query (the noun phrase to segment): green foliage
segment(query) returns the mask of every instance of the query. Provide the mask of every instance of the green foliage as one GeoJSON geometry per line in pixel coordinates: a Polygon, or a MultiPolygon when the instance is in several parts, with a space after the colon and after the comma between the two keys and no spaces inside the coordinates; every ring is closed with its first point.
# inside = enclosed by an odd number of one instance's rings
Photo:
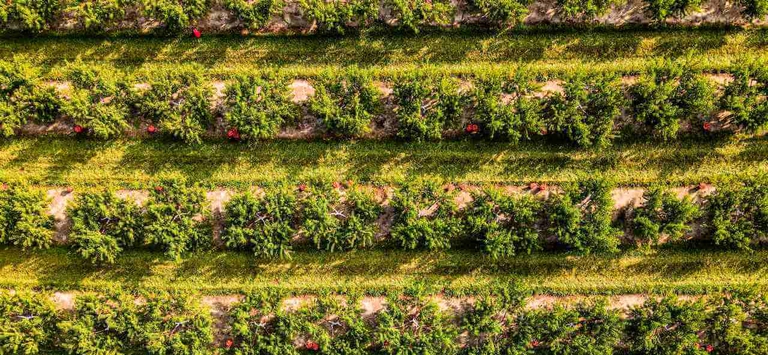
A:
{"type": "Polygon", "coordinates": [[[622,333],[622,321],[618,310],[609,310],[607,300],[600,299],[593,303],[580,303],[572,307],[564,307],[558,304],[552,309],[540,309],[522,312],[516,320],[517,329],[511,334],[515,347],[524,354],[530,347],[538,353],[561,354],[612,354],[619,343],[622,333]]]}
{"type": "Polygon", "coordinates": [[[66,0],[15,0],[5,2],[1,5],[0,14],[2,14],[1,22],[9,22],[19,26],[20,30],[31,32],[42,32],[49,29],[54,20],[58,17],[63,10],[66,0]]]}
{"type": "Polygon", "coordinates": [[[223,4],[225,8],[233,12],[243,24],[245,28],[253,30],[258,30],[266,26],[273,15],[281,14],[285,3],[284,0],[260,0],[256,1],[238,0],[224,0],[223,4]]]}
{"type": "Polygon", "coordinates": [[[343,77],[336,77],[325,75],[313,84],[315,92],[309,103],[309,112],[319,119],[330,134],[346,137],[360,137],[369,131],[372,120],[381,108],[380,98],[381,94],[378,89],[373,83],[368,73],[353,68],[348,70],[343,77]]]}
{"type": "Polygon", "coordinates": [[[298,354],[297,350],[293,345],[293,340],[299,330],[300,326],[290,313],[285,311],[282,307],[283,298],[279,295],[263,292],[248,294],[243,301],[235,304],[230,313],[230,324],[232,331],[233,348],[236,354],[251,355],[264,354],[269,355],[292,354],[298,354]]]}
{"type": "Polygon", "coordinates": [[[391,238],[404,249],[413,249],[422,248],[430,250],[450,249],[450,240],[461,232],[461,221],[456,217],[457,208],[453,200],[453,194],[445,192],[436,181],[428,180],[423,180],[408,183],[395,192],[391,205],[394,210],[394,219],[391,231],[391,238]]]}
{"type": "Polygon", "coordinates": [[[90,134],[100,139],[110,139],[121,135],[130,127],[127,121],[129,114],[129,108],[127,102],[127,84],[120,72],[95,67],[78,61],[67,68],[67,78],[73,83],[69,99],[63,104],[63,112],[77,124],[89,130],[90,134]]]}
{"type": "Polygon", "coordinates": [[[708,303],[708,313],[705,322],[707,327],[703,342],[712,346],[716,354],[760,354],[768,351],[768,334],[765,319],[760,319],[768,309],[768,298],[752,295],[718,295],[710,299],[708,303]]]}
{"type": "Polygon", "coordinates": [[[362,312],[359,307],[360,299],[353,294],[348,295],[345,303],[331,295],[322,295],[302,301],[296,309],[286,310],[283,306],[283,295],[267,292],[249,294],[243,301],[235,305],[230,313],[230,324],[233,334],[231,351],[236,354],[299,354],[308,351],[318,351],[325,354],[367,354],[366,348],[370,343],[371,331],[365,321],[361,316],[362,312]],[[302,345],[295,346],[300,340],[302,345]],[[311,346],[317,346],[316,350],[311,346]]]}
{"type": "Polygon", "coordinates": [[[645,192],[643,197],[644,201],[643,205],[633,210],[631,224],[635,240],[641,244],[649,247],[658,244],[660,237],[665,234],[671,241],[679,240],[686,232],[691,230],[690,224],[699,214],[698,208],[688,196],[680,200],[673,194],[661,188],[654,188],[645,192]]]}
{"type": "Polygon", "coordinates": [[[707,354],[706,349],[700,349],[698,334],[705,328],[705,310],[702,302],[682,302],[673,297],[666,297],[660,300],[650,299],[641,306],[635,307],[630,310],[629,317],[627,321],[624,341],[629,347],[630,353],[641,354],[707,354]]]}
{"type": "Polygon", "coordinates": [[[178,260],[185,253],[210,244],[209,235],[200,219],[205,217],[206,210],[205,203],[205,195],[199,187],[191,186],[179,181],[166,181],[156,187],[151,193],[146,205],[142,235],[144,244],[163,250],[168,257],[178,260]]]}
{"type": "Polygon", "coordinates": [[[78,195],[72,206],[68,207],[67,215],[73,221],[70,236],[71,244],[77,254],[95,264],[108,263],[114,263],[117,256],[127,247],[134,246],[138,240],[137,234],[141,229],[141,214],[134,201],[117,197],[113,192],[106,190],[102,192],[88,192],[78,195]]]}
{"type": "Polygon", "coordinates": [[[647,4],[646,7],[646,11],[651,19],[657,23],[661,23],[669,17],[672,16],[680,18],[688,14],[689,12],[698,10],[703,0],[646,0],[647,4]]]}
{"type": "Polygon", "coordinates": [[[0,61],[0,135],[7,137],[14,135],[15,131],[32,119],[36,122],[51,122],[58,116],[61,104],[57,94],[53,87],[43,85],[40,80],[40,73],[38,68],[32,65],[23,57],[14,57],[13,61],[0,61]]]}
{"type": "Polygon", "coordinates": [[[427,1],[421,0],[385,0],[382,5],[391,11],[391,15],[395,22],[395,26],[400,29],[404,29],[417,34],[422,26],[446,26],[452,24],[454,16],[455,8],[449,0],[431,0],[427,1]]]}
{"type": "Polygon", "coordinates": [[[59,347],[71,354],[123,353],[132,348],[134,342],[140,326],[140,320],[137,314],[137,307],[132,296],[119,292],[111,292],[107,294],[87,293],[77,296],[74,311],[57,324],[60,331],[58,339],[59,347]]]}
{"type": "Polygon", "coordinates": [[[178,33],[188,28],[195,21],[201,18],[207,13],[210,8],[210,0],[141,0],[143,7],[143,14],[147,17],[159,21],[163,26],[163,30],[173,33],[178,33]]]}
{"type": "Polygon", "coordinates": [[[630,87],[630,93],[635,119],[651,128],[652,132],[666,140],[676,138],[680,129],[681,121],[687,120],[697,124],[704,118],[708,117],[714,107],[714,88],[704,77],[673,63],[667,63],[653,68],[635,84],[630,87]]]}
{"type": "Polygon", "coordinates": [[[126,8],[135,4],[139,0],[77,0],[69,9],[79,21],[84,30],[102,32],[113,28],[126,17],[126,8]]]}
{"type": "Polygon", "coordinates": [[[532,79],[522,71],[518,71],[513,79],[507,80],[497,75],[492,75],[481,78],[475,85],[474,94],[472,98],[474,111],[473,119],[480,125],[480,132],[492,139],[505,139],[516,143],[522,139],[528,140],[534,135],[541,133],[545,129],[542,113],[541,100],[532,96],[536,89],[532,84],[532,79]]]}
{"type": "Polygon", "coordinates": [[[557,0],[557,9],[567,20],[590,20],[598,16],[602,16],[609,10],[612,5],[617,5],[623,2],[622,0],[557,0]]]}
{"type": "Polygon", "coordinates": [[[742,14],[749,19],[753,20],[758,19],[764,18],[768,13],[768,1],[764,0],[741,0],[736,3],[742,6],[742,14]]]}
{"type": "Polygon", "coordinates": [[[603,147],[608,145],[614,129],[614,121],[619,117],[624,100],[623,94],[618,80],[615,76],[599,74],[591,76],[577,75],[567,80],[564,85],[564,93],[557,93],[552,96],[549,105],[549,113],[552,117],[551,130],[582,147],[603,147]]]}
{"type": "Polygon", "coordinates": [[[323,191],[319,190],[303,197],[303,232],[306,237],[311,238],[319,250],[336,251],[350,250],[369,247],[373,245],[377,228],[375,223],[381,211],[380,205],[371,194],[359,189],[323,191]]]}
{"type": "Polygon", "coordinates": [[[542,201],[535,199],[532,195],[508,196],[495,189],[489,189],[482,193],[473,193],[473,203],[466,210],[465,227],[470,238],[480,241],[483,245],[483,250],[493,258],[513,256],[518,253],[524,252],[529,254],[542,248],[540,237],[539,224],[543,210],[542,201]]]}
{"type": "Polygon", "coordinates": [[[208,78],[204,75],[201,66],[184,66],[172,71],[165,71],[149,74],[145,77],[149,85],[149,89],[137,89],[134,93],[134,104],[141,116],[158,124],[161,131],[189,143],[199,143],[205,130],[212,125],[213,118],[209,100],[212,94],[212,89],[208,78]]]}
{"type": "Polygon", "coordinates": [[[736,64],[732,71],[733,81],[726,85],[720,103],[721,108],[729,113],[728,118],[735,125],[747,131],[755,131],[768,125],[768,100],[765,99],[768,92],[768,72],[766,72],[765,67],[759,63],[747,62],[736,64]]]}
{"type": "Polygon", "coordinates": [[[552,198],[547,213],[550,225],[550,232],[554,234],[560,243],[580,253],[587,254],[595,252],[616,252],[619,241],[618,237],[619,231],[611,226],[611,212],[613,203],[610,195],[613,185],[606,180],[596,179],[587,179],[573,186],[565,186],[565,193],[552,198]]]}
{"type": "Polygon", "coordinates": [[[42,249],[50,247],[52,243],[53,229],[53,217],[48,214],[48,200],[42,191],[32,189],[25,185],[14,185],[0,191],[0,243],[15,245],[25,249],[31,248],[42,249]]]}
{"type": "Polygon", "coordinates": [[[232,83],[227,86],[224,118],[230,127],[235,127],[243,139],[261,139],[274,138],[279,132],[281,127],[287,122],[298,116],[297,108],[291,101],[291,92],[289,86],[289,81],[286,77],[269,74],[259,76],[237,76],[232,83]]]}
{"type": "Polygon", "coordinates": [[[137,311],[139,318],[138,349],[152,355],[201,355],[209,353],[209,346],[213,340],[213,323],[209,311],[201,307],[194,297],[177,292],[172,293],[164,292],[150,292],[142,295],[147,301],[139,306],[137,311]]]}
{"type": "Polygon", "coordinates": [[[743,186],[738,183],[734,185],[721,187],[709,197],[706,208],[709,216],[709,221],[712,232],[712,237],[715,244],[737,249],[750,250],[751,244],[768,236],[768,190],[766,190],[766,178],[745,182],[743,186]]]}
{"type": "Polygon", "coordinates": [[[298,204],[295,192],[286,186],[267,190],[264,196],[258,199],[251,194],[247,193],[236,196],[227,204],[225,225],[221,238],[230,249],[245,249],[250,247],[258,257],[281,258],[289,258],[292,250],[291,240],[295,233],[295,222],[298,204]]]}
{"type": "Polygon", "coordinates": [[[72,354],[144,353],[157,355],[208,354],[208,346],[213,341],[212,322],[209,314],[193,302],[191,298],[174,293],[159,292],[142,294],[142,303],[136,303],[134,296],[118,291],[113,291],[107,294],[96,294],[88,293],[78,296],[75,303],[75,311],[64,320],[58,324],[61,334],[59,338],[60,347],[72,354]]]}
{"type": "Polygon", "coordinates": [[[395,112],[398,124],[397,136],[406,139],[420,141],[440,139],[445,130],[456,125],[460,119],[462,111],[461,103],[462,99],[456,80],[446,77],[435,78],[412,75],[397,79],[393,88],[393,95],[396,106],[395,112]]]}
{"type": "Polygon", "coordinates": [[[528,13],[527,5],[530,1],[524,0],[469,0],[469,4],[473,10],[480,13],[485,20],[501,28],[507,28],[519,25],[523,23],[525,17],[528,13]]]}
{"type": "Polygon", "coordinates": [[[56,331],[56,322],[57,314],[54,304],[47,298],[48,294],[34,294],[27,292],[15,292],[3,290],[0,294],[0,353],[7,354],[20,354],[31,355],[48,352],[53,348],[56,331]]]}
{"type": "Polygon", "coordinates": [[[456,327],[451,324],[451,315],[441,309],[435,300],[430,300],[418,293],[409,297],[391,296],[387,298],[387,307],[376,314],[376,324],[372,334],[375,346],[381,354],[448,354],[453,353],[457,350],[458,344],[455,339],[458,334],[456,327]]]}
{"type": "Polygon", "coordinates": [[[318,32],[334,33],[343,34],[351,28],[365,28],[378,18],[379,2],[378,0],[299,0],[299,5],[303,15],[309,22],[315,22],[318,32]]]}

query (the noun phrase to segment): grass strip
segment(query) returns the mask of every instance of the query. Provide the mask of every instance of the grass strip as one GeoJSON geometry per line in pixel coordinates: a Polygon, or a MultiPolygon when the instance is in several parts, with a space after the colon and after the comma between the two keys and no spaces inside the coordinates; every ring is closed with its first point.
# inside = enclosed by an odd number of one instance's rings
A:
{"type": "Polygon", "coordinates": [[[693,294],[752,286],[765,287],[768,283],[764,276],[768,270],[768,251],[764,250],[750,253],[696,250],[662,250],[650,255],[628,252],[613,256],[596,256],[578,257],[565,254],[537,254],[494,261],[471,251],[453,251],[438,253],[394,251],[362,251],[341,254],[309,252],[296,252],[292,260],[280,261],[261,260],[244,253],[211,252],[191,255],[182,261],[174,262],[162,258],[162,254],[145,251],[128,251],[114,265],[101,267],[84,265],[82,260],[62,248],[30,252],[13,248],[0,250],[0,286],[15,288],[40,287],[59,290],[106,289],[117,286],[129,288],[151,288],[167,290],[198,291],[208,294],[238,293],[261,288],[278,288],[297,293],[356,289],[374,293],[401,288],[417,281],[425,281],[457,294],[470,294],[496,282],[521,281],[537,293],[557,295],[651,293],[675,292],[693,294]]]}
{"type": "Polygon", "coordinates": [[[352,65],[371,68],[375,72],[384,74],[419,66],[437,68],[457,73],[474,72],[485,69],[524,66],[529,70],[547,73],[566,73],[578,68],[595,71],[637,72],[645,68],[656,59],[686,57],[704,70],[722,70],[741,57],[768,57],[765,29],[668,29],[659,30],[525,32],[512,35],[469,31],[415,35],[371,35],[359,37],[287,36],[207,36],[202,40],[185,38],[131,37],[59,37],[55,36],[27,37],[4,37],[0,46],[0,59],[8,59],[15,55],[21,55],[52,68],[77,58],[90,62],[103,62],[130,68],[197,63],[203,64],[215,75],[227,75],[235,72],[273,66],[302,75],[312,75],[321,70],[352,65]]]}
{"type": "Polygon", "coordinates": [[[130,188],[148,188],[165,178],[183,178],[211,187],[247,187],[255,185],[265,186],[280,182],[306,182],[319,178],[340,181],[351,179],[360,182],[379,184],[397,183],[420,176],[431,176],[451,182],[481,184],[526,184],[532,181],[552,183],[578,180],[587,176],[600,175],[614,179],[619,186],[644,186],[652,184],[682,185],[746,178],[768,173],[768,141],[764,138],[675,141],[662,144],[655,142],[620,142],[609,148],[598,150],[584,150],[546,142],[528,143],[516,145],[470,141],[452,141],[418,144],[414,143],[367,141],[299,141],[277,140],[252,145],[215,142],[192,145],[156,140],[120,140],[105,142],[67,138],[40,137],[8,140],[0,143],[0,182],[27,181],[34,184],[58,186],[106,186],[130,188]]]}

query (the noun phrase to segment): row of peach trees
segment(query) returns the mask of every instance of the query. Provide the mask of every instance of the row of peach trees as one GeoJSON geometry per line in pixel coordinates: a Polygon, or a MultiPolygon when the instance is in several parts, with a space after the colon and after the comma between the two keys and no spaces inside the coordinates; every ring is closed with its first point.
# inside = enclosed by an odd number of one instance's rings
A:
{"type": "MultiPolygon", "coordinates": [[[[62,23],[74,23],[70,31],[97,33],[139,30],[139,19],[149,22],[157,22],[156,33],[172,34],[190,30],[220,5],[237,19],[239,28],[257,31],[266,29],[274,17],[282,15],[288,2],[284,0],[15,0],[0,3],[0,28],[7,31],[50,32],[63,29],[62,23]]],[[[426,28],[443,28],[455,25],[458,10],[466,16],[477,19],[476,25],[494,28],[506,28],[520,25],[527,14],[530,0],[471,0],[459,2],[444,0],[299,0],[294,2],[305,20],[316,25],[318,33],[340,33],[378,29],[417,32],[426,28]]],[[[607,13],[611,6],[624,4],[622,0],[585,1],[577,0],[557,0],[554,6],[557,15],[569,21],[587,23],[596,17],[607,13]]],[[[700,8],[702,0],[676,0],[670,1],[644,0],[644,11],[653,22],[660,23],[669,18],[681,17],[700,8]]],[[[768,13],[766,0],[738,0],[744,19],[761,19],[768,13]]]]}
{"type": "MultiPolygon", "coordinates": [[[[190,251],[220,248],[247,251],[264,258],[288,258],[298,248],[338,252],[377,247],[408,250],[445,250],[453,247],[478,249],[496,259],[546,250],[564,250],[579,254],[615,253],[622,247],[652,248],[662,243],[689,242],[693,225],[699,226],[695,241],[730,249],[750,250],[764,243],[768,234],[768,194],[765,179],[719,187],[699,205],[688,198],[680,199],[662,188],[647,189],[640,206],[620,211],[619,221],[613,221],[612,185],[604,180],[588,180],[560,187],[564,192],[552,192],[547,199],[535,194],[510,194],[496,188],[471,190],[473,201],[459,209],[455,197],[458,191],[430,180],[420,180],[395,188],[391,199],[384,205],[371,186],[328,184],[270,186],[258,194],[247,192],[237,194],[225,205],[219,240],[213,241],[212,227],[216,222],[205,206],[205,195],[203,189],[173,181],[159,185],[151,191],[149,200],[141,207],[132,200],[120,198],[110,190],[78,193],[66,212],[72,223],[67,245],[78,255],[97,264],[113,263],[125,249],[146,249],[163,251],[168,257],[178,259],[190,251]]],[[[53,245],[52,217],[47,215],[47,203],[43,194],[23,185],[9,187],[0,193],[0,242],[25,248],[47,248],[53,245]]],[[[546,186],[535,186],[537,193],[546,186]]]]}
{"type": "Polygon", "coordinates": [[[626,136],[641,135],[670,140],[685,134],[707,134],[716,130],[758,132],[768,124],[768,67],[761,63],[740,63],[732,69],[733,80],[720,89],[702,73],[692,71],[679,63],[660,63],[642,75],[636,83],[624,87],[617,75],[575,73],[564,78],[562,91],[542,95],[533,77],[522,70],[512,73],[478,73],[467,81],[472,85],[462,88],[462,79],[423,71],[414,71],[391,78],[393,92],[388,102],[368,72],[353,68],[341,75],[324,74],[311,80],[316,93],[305,104],[292,102],[291,78],[273,72],[235,76],[226,87],[222,104],[212,108],[213,90],[211,80],[199,66],[183,66],[174,69],[126,75],[117,70],[74,63],[62,69],[64,79],[69,85],[60,92],[51,84],[42,80],[38,68],[20,60],[0,63],[0,132],[7,137],[14,135],[27,123],[47,124],[59,119],[68,119],[77,135],[106,139],[123,136],[129,129],[142,125],[152,134],[167,135],[186,142],[198,142],[218,128],[217,117],[221,118],[230,139],[253,141],[275,138],[282,129],[313,119],[318,133],[327,137],[347,138],[366,137],[374,127],[393,116],[397,139],[412,141],[439,140],[463,132],[468,136],[491,140],[515,142],[547,138],[583,147],[604,147],[623,132],[626,136]]]}
{"type": "Polygon", "coordinates": [[[289,295],[270,291],[254,292],[227,310],[225,338],[213,345],[213,322],[208,312],[183,293],[141,292],[138,296],[117,290],[104,293],[89,292],[76,297],[73,310],[57,310],[46,293],[0,291],[0,352],[11,354],[67,353],[72,354],[272,354],[551,354],[652,354],[656,355],[699,354],[768,354],[768,298],[750,291],[710,296],[707,300],[685,301],[673,297],[653,298],[626,311],[613,309],[602,299],[544,309],[528,309],[524,307],[528,292],[516,284],[485,289],[471,301],[465,301],[459,310],[445,309],[423,283],[407,287],[402,293],[389,292],[384,308],[366,317],[361,308],[361,294],[352,290],[342,297],[328,293],[306,298],[296,309],[286,309],[282,301],[289,295]]]}

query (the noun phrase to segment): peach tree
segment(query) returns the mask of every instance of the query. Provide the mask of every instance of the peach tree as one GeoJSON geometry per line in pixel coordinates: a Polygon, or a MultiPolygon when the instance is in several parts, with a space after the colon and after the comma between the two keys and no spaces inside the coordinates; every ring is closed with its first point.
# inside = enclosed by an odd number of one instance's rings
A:
{"type": "Polygon", "coordinates": [[[396,106],[395,113],[397,121],[397,136],[404,139],[417,141],[434,140],[439,140],[442,136],[444,130],[454,126],[459,122],[462,111],[461,106],[462,97],[459,92],[459,88],[456,80],[446,77],[438,77],[415,75],[408,75],[396,80],[393,89],[393,95],[396,106]]]}
{"type": "Polygon", "coordinates": [[[289,258],[292,251],[291,241],[296,231],[296,224],[298,201],[295,192],[285,186],[266,190],[264,197],[257,198],[248,192],[234,197],[226,206],[225,219],[225,226],[221,237],[228,248],[238,250],[250,249],[257,257],[282,258],[289,258]]]}
{"type": "Polygon", "coordinates": [[[126,248],[131,247],[137,244],[142,227],[141,223],[142,217],[141,212],[133,200],[119,198],[111,191],[106,190],[101,192],[88,192],[78,195],[73,204],[68,207],[67,214],[72,221],[72,225],[69,239],[76,254],[96,264],[113,264],[117,256],[126,248]]]}

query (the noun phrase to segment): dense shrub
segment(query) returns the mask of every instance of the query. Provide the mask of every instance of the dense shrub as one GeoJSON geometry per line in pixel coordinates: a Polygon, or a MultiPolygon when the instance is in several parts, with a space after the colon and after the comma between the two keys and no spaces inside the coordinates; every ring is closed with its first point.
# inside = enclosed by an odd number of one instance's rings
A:
{"type": "Polygon", "coordinates": [[[398,79],[393,88],[393,97],[397,106],[395,112],[398,126],[397,131],[397,136],[406,139],[418,141],[429,140],[439,140],[446,129],[453,127],[458,123],[462,112],[461,102],[462,98],[456,81],[446,77],[437,78],[431,77],[422,77],[413,75],[398,79]]]}
{"type": "Polygon", "coordinates": [[[76,63],[67,68],[67,77],[72,85],[69,95],[69,99],[64,102],[63,111],[66,116],[74,120],[75,124],[82,126],[92,135],[101,139],[110,139],[121,135],[129,126],[127,121],[129,114],[129,108],[127,102],[127,94],[128,90],[126,82],[121,73],[114,70],[107,70],[82,63],[76,63]]]}
{"type": "Polygon", "coordinates": [[[534,135],[541,134],[545,128],[542,113],[541,100],[532,96],[535,90],[530,77],[519,71],[512,80],[506,80],[500,76],[491,75],[480,79],[476,82],[472,97],[474,113],[473,118],[480,126],[480,133],[492,139],[504,139],[513,142],[517,142],[522,139],[528,140],[534,135]]]}
{"type": "Polygon", "coordinates": [[[703,0],[646,0],[646,11],[651,19],[657,23],[661,23],[669,17],[671,16],[680,18],[683,17],[692,11],[698,10],[703,0]]]}
{"type": "Polygon", "coordinates": [[[451,245],[450,240],[461,232],[461,221],[456,217],[457,207],[453,200],[453,194],[445,192],[436,181],[424,180],[408,183],[395,192],[391,204],[394,210],[394,219],[391,231],[391,238],[404,249],[413,249],[422,248],[431,250],[448,249],[451,245]]]}
{"type": "Polygon", "coordinates": [[[572,21],[581,20],[590,20],[598,16],[604,15],[609,10],[612,5],[622,3],[622,0],[557,0],[557,9],[560,14],[567,19],[572,21]]]}
{"type": "Polygon", "coordinates": [[[232,344],[230,348],[237,354],[251,355],[262,354],[276,355],[281,354],[299,354],[292,341],[299,331],[297,322],[292,319],[290,314],[282,308],[282,296],[266,292],[248,294],[243,301],[235,304],[229,313],[229,320],[232,331],[232,344]]]}
{"type": "Polygon", "coordinates": [[[299,0],[299,5],[301,9],[303,16],[308,20],[315,23],[319,32],[326,32],[343,34],[351,28],[365,28],[378,18],[379,4],[379,0],[349,0],[345,1],[339,0],[299,0]]]}
{"type": "Polygon", "coordinates": [[[266,26],[273,15],[281,14],[285,3],[284,0],[259,0],[255,1],[239,0],[224,0],[223,4],[225,8],[233,12],[242,23],[245,28],[253,30],[258,30],[266,26]]]}
{"type": "Polygon", "coordinates": [[[536,199],[532,195],[508,196],[497,190],[489,189],[484,192],[473,193],[473,203],[466,209],[465,227],[470,238],[479,241],[482,245],[484,251],[494,258],[513,256],[518,253],[524,252],[529,254],[533,251],[541,250],[540,230],[541,214],[543,210],[541,201],[536,199]]]}
{"type": "Polygon", "coordinates": [[[418,0],[384,0],[383,6],[390,10],[390,16],[394,19],[395,27],[407,30],[411,32],[418,33],[420,28],[424,26],[446,26],[452,24],[455,8],[449,0],[432,0],[428,1],[418,0]]]}
{"type": "Polygon", "coordinates": [[[125,19],[127,7],[135,5],[139,0],[78,0],[68,8],[79,21],[80,26],[85,30],[101,32],[113,28],[121,21],[125,19]]]}
{"type": "Polygon", "coordinates": [[[95,263],[114,263],[115,259],[125,248],[136,245],[138,241],[138,234],[141,230],[141,212],[134,201],[117,197],[112,191],[105,191],[80,194],[68,209],[67,214],[72,221],[72,225],[69,239],[76,253],[82,257],[95,263]]]}
{"type": "Polygon", "coordinates": [[[523,312],[516,319],[517,330],[512,333],[513,346],[523,352],[531,348],[537,353],[564,354],[612,354],[619,343],[622,333],[622,323],[619,311],[608,309],[608,303],[603,299],[593,303],[580,303],[571,307],[556,306],[552,309],[541,309],[523,312]]]}
{"type": "Polygon", "coordinates": [[[727,119],[737,126],[748,131],[754,131],[764,127],[768,124],[768,100],[765,99],[768,92],[768,73],[763,65],[757,63],[745,62],[736,65],[732,72],[734,80],[725,86],[720,104],[721,108],[729,113],[727,119]]]}
{"type": "Polygon", "coordinates": [[[261,76],[237,76],[232,83],[227,86],[225,104],[224,118],[229,126],[235,128],[243,139],[261,139],[274,138],[284,124],[297,116],[296,106],[291,102],[291,93],[288,79],[282,76],[268,74],[261,76]]]}
{"type": "Polygon", "coordinates": [[[0,23],[5,23],[6,27],[9,23],[23,31],[36,32],[41,32],[49,29],[54,20],[59,16],[64,9],[66,0],[15,0],[13,1],[4,1],[0,6],[0,23]]]}
{"type": "Polygon", "coordinates": [[[193,303],[191,298],[174,293],[158,292],[142,294],[142,303],[136,303],[134,296],[120,291],[112,291],[106,294],[97,294],[87,293],[76,297],[75,311],[58,325],[61,332],[59,339],[60,347],[72,354],[130,353],[143,353],[160,355],[169,354],[206,354],[213,339],[212,324],[209,313],[193,303]]]}
{"type": "Polygon", "coordinates": [[[164,31],[175,33],[180,32],[186,29],[195,21],[203,17],[209,11],[211,2],[210,0],[142,0],[142,6],[144,16],[160,22],[164,31]]]}
{"type": "Polygon", "coordinates": [[[705,310],[702,302],[686,302],[680,301],[673,297],[666,297],[658,301],[652,298],[647,301],[642,305],[631,309],[627,321],[624,341],[628,346],[631,353],[640,354],[707,354],[706,350],[701,348],[698,334],[705,328],[705,310]]]}
{"type": "Polygon", "coordinates": [[[744,295],[738,294],[736,295],[719,295],[711,298],[707,303],[708,310],[705,322],[707,328],[702,340],[703,348],[707,351],[707,345],[711,347],[715,354],[747,354],[751,353],[758,354],[768,352],[768,323],[765,323],[768,309],[768,297],[751,294],[744,295]]]}
{"type": "Polygon", "coordinates": [[[613,186],[605,180],[597,179],[587,179],[573,186],[564,186],[565,194],[554,196],[549,204],[547,213],[550,230],[561,244],[580,253],[588,254],[595,252],[613,252],[617,251],[619,231],[611,226],[611,213],[613,202],[610,195],[613,186]]]}
{"type": "Polygon", "coordinates": [[[751,244],[768,236],[768,191],[765,178],[747,182],[742,186],[739,182],[731,186],[722,186],[708,198],[707,204],[708,220],[711,230],[713,240],[715,244],[738,249],[751,249],[751,244]]]}
{"type": "Polygon", "coordinates": [[[139,88],[134,91],[134,103],[140,115],[151,122],[158,124],[161,131],[189,143],[199,143],[203,134],[207,128],[211,126],[213,119],[209,99],[213,93],[208,78],[204,75],[201,67],[195,66],[185,66],[173,71],[164,71],[148,74],[139,78],[148,80],[149,88],[145,89],[139,88]]]}
{"type": "Polygon", "coordinates": [[[16,185],[0,191],[0,243],[16,245],[24,249],[30,248],[41,249],[50,247],[52,243],[53,231],[53,217],[48,214],[48,200],[42,191],[32,189],[24,185],[16,185]]]}
{"type": "Polygon", "coordinates": [[[456,327],[451,324],[451,315],[441,309],[435,300],[430,300],[422,294],[417,294],[406,297],[391,296],[387,298],[387,307],[376,314],[375,319],[375,327],[373,331],[373,339],[374,345],[381,354],[400,354],[404,348],[415,354],[450,354],[456,352],[458,345],[455,339],[458,334],[456,327]]]}
{"type": "Polygon", "coordinates": [[[339,78],[326,75],[313,83],[315,90],[314,96],[309,101],[309,112],[319,119],[330,134],[346,137],[357,137],[361,136],[369,131],[372,120],[381,107],[380,97],[381,93],[373,84],[370,75],[356,69],[349,69],[344,77],[339,78]]]}
{"type": "Polygon", "coordinates": [[[185,252],[194,250],[200,247],[210,245],[209,234],[205,225],[201,220],[205,215],[207,209],[205,205],[205,195],[199,187],[191,186],[179,181],[166,181],[156,187],[151,193],[146,205],[146,212],[144,216],[144,224],[142,232],[142,240],[145,245],[163,250],[167,256],[178,260],[185,252]]]}
{"type": "Polygon", "coordinates": [[[15,292],[2,290],[0,294],[0,353],[7,354],[22,354],[31,355],[50,352],[53,347],[56,333],[56,324],[57,314],[54,304],[47,298],[48,294],[34,294],[26,292],[15,292]]]}
{"type": "Polygon", "coordinates": [[[296,220],[298,203],[295,192],[285,186],[265,191],[264,197],[258,198],[249,193],[236,196],[227,204],[225,225],[221,238],[230,249],[252,249],[255,255],[259,257],[280,258],[289,258],[292,250],[291,240],[296,232],[296,220]]]}
{"type": "Polygon", "coordinates": [[[714,107],[714,89],[706,78],[678,65],[668,63],[653,68],[635,84],[630,87],[630,92],[633,112],[637,121],[649,127],[653,133],[667,140],[675,138],[678,134],[682,121],[689,121],[700,127],[699,123],[711,113],[714,107]]]}
{"type": "Polygon", "coordinates": [[[692,228],[688,225],[700,214],[698,208],[687,196],[681,200],[671,193],[660,188],[654,188],[646,191],[643,197],[643,205],[633,210],[631,214],[631,225],[634,239],[637,243],[648,247],[658,244],[661,236],[666,236],[671,242],[680,238],[692,228]]]}
{"type": "Polygon", "coordinates": [[[370,344],[371,332],[359,309],[360,299],[354,294],[347,295],[345,303],[331,295],[320,295],[314,298],[304,300],[294,309],[288,310],[284,309],[282,295],[266,292],[248,294],[243,301],[235,305],[230,313],[230,325],[232,329],[232,344],[229,348],[234,354],[299,354],[305,351],[316,351],[326,354],[367,354],[366,347],[370,344]]]}
{"type": "Polygon", "coordinates": [[[39,70],[25,59],[20,57],[16,57],[11,61],[0,61],[0,134],[5,137],[14,135],[15,131],[31,119],[36,122],[47,123],[58,117],[61,106],[60,100],[54,88],[41,84],[39,70]]]}
{"type": "Polygon", "coordinates": [[[137,307],[132,296],[119,292],[110,292],[105,294],[86,293],[78,296],[75,302],[74,311],[58,324],[60,332],[58,339],[58,346],[71,354],[122,353],[133,348],[136,341],[136,334],[140,326],[137,314],[137,307]]]}
{"type": "Polygon", "coordinates": [[[138,344],[137,349],[152,355],[200,355],[209,353],[209,347],[213,340],[213,323],[209,311],[201,307],[194,297],[177,292],[165,292],[159,291],[145,293],[141,295],[146,301],[137,307],[139,330],[136,335],[138,344]]]}
{"type": "Polygon", "coordinates": [[[368,247],[372,246],[377,229],[375,223],[380,213],[381,207],[372,195],[360,189],[349,189],[343,192],[335,189],[331,191],[323,191],[319,188],[318,191],[307,195],[303,200],[303,226],[302,230],[305,236],[313,240],[318,249],[330,251],[342,251],[368,247]]]}
{"type": "Polygon", "coordinates": [[[490,23],[501,28],[507,28],[519,25],[523,23],[525,17],[528,13],[527,5],[530,1],[524,0],[469,0],[468,4],[472,13],[477,13],[490,23]]]}
{"type": "Polygon", "coordinates": [[[758,19],[764,18],[768,13],[768,1],[762,0],[740,0],[736,2],[742,6],[742,14],[749,19],[753,20],[758,19]]]}
{"type": "Polygon", "coordinates": [[[614,122],[620,115],[624,99],[620,84],[616,77],[601,74],[591,76],[577,75],[565,81],[564,88],[564,93],[557,93],[552,96],[548,105],[549,114],[552,118],[549,131],[558,134],[582,147],[602,147],[608,145],[613,134],[614,122]]]}

